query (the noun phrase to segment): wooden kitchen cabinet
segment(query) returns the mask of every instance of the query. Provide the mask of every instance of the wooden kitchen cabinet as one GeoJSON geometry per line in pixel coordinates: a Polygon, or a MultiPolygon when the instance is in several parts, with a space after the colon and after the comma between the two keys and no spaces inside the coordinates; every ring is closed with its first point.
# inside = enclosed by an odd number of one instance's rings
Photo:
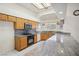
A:
{"type": "Polygon", "coordinates": [[[36,21],[32,21],[32,28],[35,29],[36,29],[38,23],[36,21]]]}
{"type": "Polygon", "coordinates": [[[37,34],[35,34],[34,37],[34,43],[37,43],[37,34]]]}
{"type": "Polygon", "coordinates": [[[7,20],[8,16],[8,15],[0,13],[0,20],[5,21],[7,20]]]}
{"type": "Polygon", "coordinates": [[[7,21],[16,22],[16,18],[17,17],[13,16],[8,15],[8,17],[7,21]]]}
{"type": "Polygon", "coordinates": [[[52,36],[53,35],[51,30],[50,32],[49,30],[48,34],[48,38],[52,36]]]}
{"type": "Polygon", "coordinates": [[[52,32],[50,31],[46,31],[48,32],[42,32],[41,35],[41,39],[42,41],[46,40],[52,36],[52,32]]]}
{"type": "Polygon", "coordinates": [[[12,16],[0,13],[0,20],[4,21],[8,21],[15,22],[16,21],[16,17],[14,16],[12,16]]]}
{"type": "Polygon", "coordinates": [[[15,42],[15,49],[19,51],[20,51],[27,47],[27,37],[23,37],[19,36],[20,37],[16,37],[15,42]]]}
{"type": "Polygon", "coordinates": [[[22,18],[17,18],[15,26],[16,29],[24,29],[24,19],[22,18]]]}
{"type": "Polygon", "coordinates": [[[37,23],[35,22],[32,23],[32,27],[34,30],[37,26],[37,23]]]}
{"type": "Polygon", "coordinates": [[[3,21],[8,21],[15,22],[15,29],[24,29],[24,23],[27,24],[31,24],[32,25],[32,29],[36,29],[38,23],[36,21],[28,20],[30,19],[25,19],[18,17],[5,14],[0,13],[0,20],[3,21]]]}
{"type": "Polygon", "coordinates": [[[26,18],[24,21],[25,24],[28,24],[28,20],[26,18]]]}
{"type": "Polygon", "coordinates": [[[47,33],[42,32],[41,34],[41,38],[42,42],[43,40],[47,40],[48,38],[48,37],[47,33]]]}

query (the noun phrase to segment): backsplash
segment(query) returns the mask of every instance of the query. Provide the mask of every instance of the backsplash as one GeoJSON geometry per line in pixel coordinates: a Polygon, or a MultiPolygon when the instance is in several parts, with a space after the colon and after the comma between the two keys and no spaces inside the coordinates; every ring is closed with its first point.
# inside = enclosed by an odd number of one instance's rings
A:
{"type": "MultiPolygon", "coordinates": [[[[15,29],[15,34],[23,34],[25,30],[23,29],[17,29],[16,31],[15,29]]],[[[33,29],[28,32],[34,34],[36,31],[36,29],[33,29]]]]}
{"type": "Polygon", "coordinates": [[[17,29],[16,31],[15,29],[15,34],[22,34],[24,31],[24,29],[17,29]]]}

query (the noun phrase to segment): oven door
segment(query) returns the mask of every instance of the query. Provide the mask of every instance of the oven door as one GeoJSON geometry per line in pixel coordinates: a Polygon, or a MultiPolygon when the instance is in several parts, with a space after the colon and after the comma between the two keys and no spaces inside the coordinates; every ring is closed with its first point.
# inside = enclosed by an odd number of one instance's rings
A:
{"type": "Polygon", "coordinates": [[[28,36],[27,40],[28,42],[27,41],[29,47],[30,45],[34,44],[34,35],[30,35],[32,36],[28,36]]]}

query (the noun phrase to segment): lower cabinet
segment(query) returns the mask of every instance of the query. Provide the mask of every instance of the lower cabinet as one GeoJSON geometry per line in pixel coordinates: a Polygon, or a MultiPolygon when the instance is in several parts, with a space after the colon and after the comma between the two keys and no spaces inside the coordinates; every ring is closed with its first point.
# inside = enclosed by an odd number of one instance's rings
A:
{"type": "Polygon", "coordinates": [[[37,34],[35,34],[34,37],[34,43],[37,43],[37,34]]]}
{"type": "Polygon", "coordinates": [[[43,41],[47,39],[47,35],[45,33],[41,33],[41,40],[43,41]]]}
{"type": "Polygon", "coordinates": [[[19,51],[20,51],[27,47],[27,37],[16,37],[15,42],[15,49],[19,51]]]}
{"type": "Polygon", "coordinates": [[[41,32],[41,41],[42,41],[46,40],[52,36],[52,32],[48,31],[46,32],[41,32]]]}
{"type": "Polygon", "coordinates": [[[48,33],[48,38],[51,37],[54,33],[53,34],[50,30],[48,33]]]}

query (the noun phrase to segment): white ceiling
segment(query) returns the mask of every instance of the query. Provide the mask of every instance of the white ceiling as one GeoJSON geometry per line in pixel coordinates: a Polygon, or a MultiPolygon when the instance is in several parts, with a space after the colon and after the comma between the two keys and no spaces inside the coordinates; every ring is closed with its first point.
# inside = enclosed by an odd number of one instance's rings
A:
{"type": "Polygon", "coordinates": [[[65,17],[66,9],[66,5],[68,4],[62,3],[51,3],[51,7],[50,7],[47,9],[43,9],[41,10],[32,5],[32,3],[19,3],[18,5],[25,8],[26,9],[27,9],[33,12],[37,15],[38,15],[38,16],[41,20],[39,21],[46,21],[44,20],[51,22],[51,20],[60,19],[64,19],[65,17]],[[60,13],[60,14],[59,15],[59,13],[60,13]]]}
{"type": "Polygon", "coordinates": [[[58,19],[56,15],[54,14],[47,14],[40,17],[40,19],[41,22],[51,22],[49,23],[54,22],[56,21],[57,18],[58,19]],[[55,20],[55,21],[54,21],[54,20],[55,20]]]}
{"type": "Polygon", "coordinates": [[[62,19],[66,18],[65,17],[67,4],[65,3],[56,3],[52,4],[54,9],[55,9],[57,17],[60,19],[64,18],[62,19]],[[61,12],[63,12],[63,14],[58,14],[61,12]]]}
{"type": "Polygon", "coordinates": [[[23,7],[32,11],[35,13],[36,13],[40,12],[37,10],[40,10],[35,7],[34,6],[32,3],[20,3],[17,5],[19,5],[23,7]]]}

